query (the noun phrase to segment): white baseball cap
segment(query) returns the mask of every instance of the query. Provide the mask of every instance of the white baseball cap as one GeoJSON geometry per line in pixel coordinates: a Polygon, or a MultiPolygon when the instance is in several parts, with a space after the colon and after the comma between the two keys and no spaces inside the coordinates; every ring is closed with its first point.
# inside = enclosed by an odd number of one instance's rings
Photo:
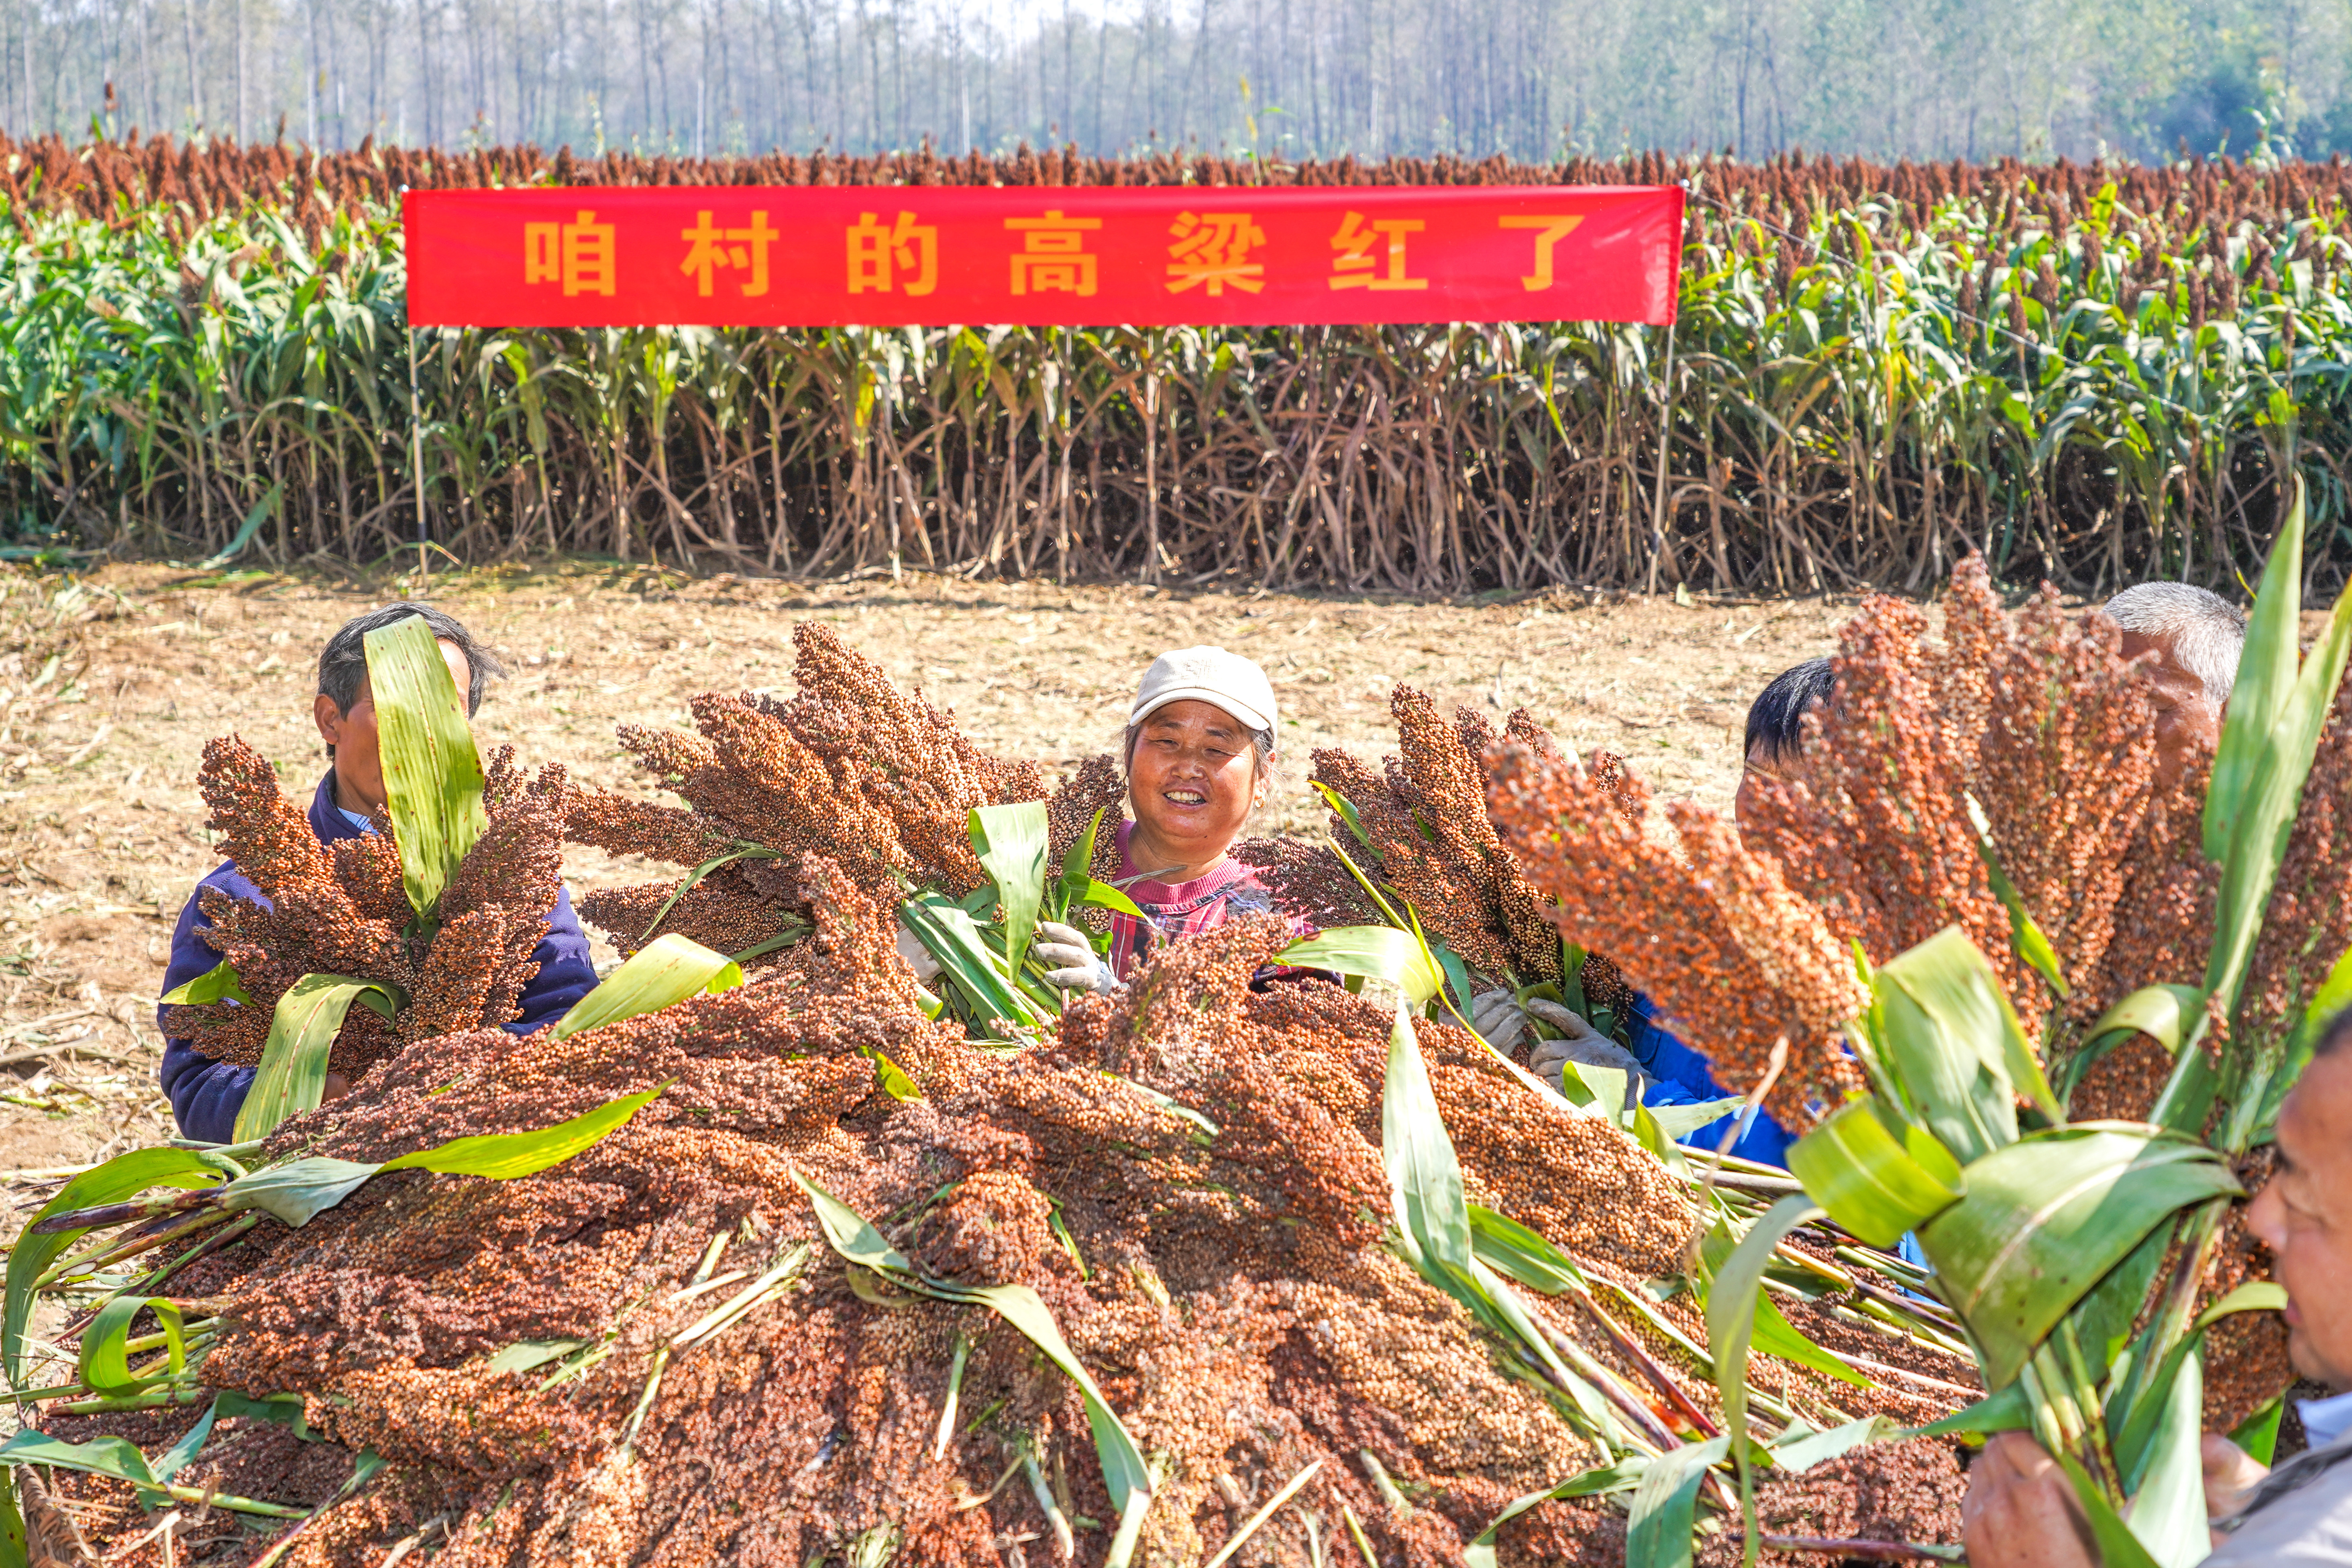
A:
{"type": "Polygon", "coordinates": [[[1129,723],[1140,723],[1153,712],[1172,702],[1190,700],[1211,703],[1254,731],[1274,731],[1278,714],[1273,690],[1265,671],[1251,659],[1218,647],[1202,646],[1168,652],[1157,658],[1144,675],[1129,723]]]}

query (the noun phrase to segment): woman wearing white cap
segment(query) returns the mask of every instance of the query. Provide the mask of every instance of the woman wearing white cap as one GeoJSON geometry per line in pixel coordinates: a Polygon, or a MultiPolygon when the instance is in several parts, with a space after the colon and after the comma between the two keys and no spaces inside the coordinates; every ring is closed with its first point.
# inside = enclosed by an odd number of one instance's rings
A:
{"type": "Polygon", "coordinates": [[[1210,930],[1241,915],[1271,912],[1274,901],[1253,868],[1229,858],[1228,851],[1272,782],[1277,714],[1271,684],[1255,662],[1217,647],[1199,647],[1163,654],[1146,672],[1127,724],[1124,748],[1133,819],[1118,826],[1119,883],[1148,919],[1116,914],[1108,960],[1097,956],[1081,931],[1051,922],[1041,926],[1034,952],[1052,969],[1044,978],[1065,990],[1109,990],[1130,976],[1158,943],[1210,930]]]}

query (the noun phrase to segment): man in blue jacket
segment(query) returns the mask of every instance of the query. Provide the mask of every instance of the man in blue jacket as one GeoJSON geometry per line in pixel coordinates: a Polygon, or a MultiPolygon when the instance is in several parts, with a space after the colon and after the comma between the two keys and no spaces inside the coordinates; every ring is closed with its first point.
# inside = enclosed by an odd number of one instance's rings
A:
{"type": "MultiPolygon", "coordinates": [[[[377,741],[376,714],[368,681],[364,639],[367,634],[411,616],[422,616],[434,632],[457,686],[467,692],[468,715],[477,710],[489,679],[506,673],[493,654],[452,616],[428,606],[404,601],[352,619],[336,632],[321,652],[313,714],[331,765],[315,791],[307,818],[322,844],[372,833],[371,815],[383,809],[386,794],[377,741]]],[[[184,1136],[215,1142],[230,1142],[236,1119],[254,1079],[256,1069],[206,1058],[189,1040],[168,1037],[160,1079],[184,1136]]],[[[587,941],[565,893],[561,888],[532,956],[540,968],[520,996],[520,1016],[503,1026],[512,1033],[525,1034],[558,1019],[596,984],[587,941]]],[[[199,905],[205,888],[268,905],[268,898],[231,862],[207,875],[187,901],[177,924],[163,984],[165,993],[215,968],[220,958],[200,935],[212,925],[199,905]]],[[[324,1097],[331,1100],[349,1090],[340,1074],[329,1074],[324,1097]]]]}

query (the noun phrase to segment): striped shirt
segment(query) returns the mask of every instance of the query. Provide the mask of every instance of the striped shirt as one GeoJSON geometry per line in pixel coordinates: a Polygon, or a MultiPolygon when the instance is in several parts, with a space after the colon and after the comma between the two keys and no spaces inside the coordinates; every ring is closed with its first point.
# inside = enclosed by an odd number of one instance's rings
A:
{"type": "MultiPolygon", "coordinates": [[[[1145,921],[1119,911],[1112,914],[1109,962],[1116,977],[1125,983],[1162,943],[1192,936],[1247,915],[1278,913],[1272,896],[1253,868],[1224,858],[1198,878],[1177,884],[1144,878],[1129,853],[1133,821],[1122,821],[1117,829],[1120,860],[1119,885],[1144,912],[1145,921]]],[[[1291,916],[1287,921],[1295,935],[1308,934],[1306,921],[1291,916]]]]}

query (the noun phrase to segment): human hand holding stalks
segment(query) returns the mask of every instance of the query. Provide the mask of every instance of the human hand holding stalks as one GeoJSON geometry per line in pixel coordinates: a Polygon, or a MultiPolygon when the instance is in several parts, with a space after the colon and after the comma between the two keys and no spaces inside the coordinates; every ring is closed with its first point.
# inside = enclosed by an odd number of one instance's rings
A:
{"type": "Polygon", "coordinates": [[[1627,1076],[1627,1103],[1637,1099],[1645,1078],[1635,1058],[1592,1028],[1589,1022],[1566,1005],[1532,994],[1523,1000],[1512,990],[1498,987],[1474,997],[1470,1016],[1475,1029],[1491,1045],[1508,1055],[1528,1034],[1531,1021],[1559,1032],[1559,1037],[1537,1037],[1528,1060],[1529,1069],[1556,1089],[1563,1089],[1563,1077],[1567,1062],[1625,1072],[1627,1076]]]}
{"type": "Polygon", "coordinates": [[[1031,951],[1033,957],[1048,967],[1042,978],[1060,990],[1104,993],[1118,989],[1118,981],[1108,963],[1097,954],[1085,931],[1056,921],[1040,921],[1031,951]]]}
{"type": "Polygon", "coordinates": [[[1600,1034],[1582,1017],[1565,1005],[1532,996],[1521,1005],[1530,1016],[1562,1032],[1559,1038],[1538,1040],[1529,1056],[1529,1071],[1562,1092],[1565,1067],[1570,1062],[1626,1074],[1626,1104],[1631,1107],[1639,1098],[1645,1078],[1637,1060],[1626,1050],[1600,1034]]]}

